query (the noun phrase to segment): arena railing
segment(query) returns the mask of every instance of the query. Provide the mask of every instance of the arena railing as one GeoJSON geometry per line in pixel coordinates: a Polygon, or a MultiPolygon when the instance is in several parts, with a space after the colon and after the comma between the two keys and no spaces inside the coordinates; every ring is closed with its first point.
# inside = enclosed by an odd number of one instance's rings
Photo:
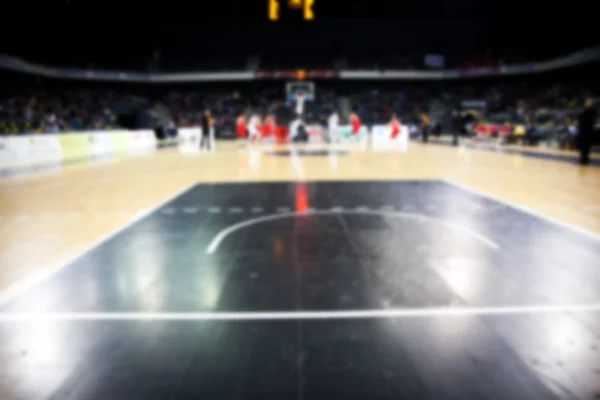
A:
{"type": "MultiPolygon", "coordinates": [[[[32,63],[17,57],[0,54],[0,68],[51,78],[98,81],[111,81],[153,83],[249,81],[264,79],[295,79],[299,71],[248,71],[173,73],[147,73],[116,71],[72,69],[46,66],[32,63]]],[[[527,74],[551,71],[580,65],[594,61],[600,60],[600,46],[577,51],[567,55],[541,62],[506,65],[495,67],[437,70],[439,71],[425,70],[313,70],[302,71],[303,77],[307,79],[321,79],[334,78],[350,80],[369,79],[439,80],[527,74]]]]}

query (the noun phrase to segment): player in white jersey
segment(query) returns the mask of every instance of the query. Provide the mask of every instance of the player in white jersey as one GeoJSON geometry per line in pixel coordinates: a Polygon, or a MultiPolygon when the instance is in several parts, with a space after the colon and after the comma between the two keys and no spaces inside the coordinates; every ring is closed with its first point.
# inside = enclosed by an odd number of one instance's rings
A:
{"type": "Polygon", "coordinates": [[[339,140],[338,134],[339,118],[338,114],[335,111],[329,116],[328,121],[328,133],[329,141],[332,142],[338,142],[339,140]]]}
{"type": "Polygon", "coordinates": [[[261,130],[261,120],[258,114],[253,114],[249,121],[248,125],[248,129],[249,139],[252,140],[259,140],[261,137],[260,128],[261,130]]]}
{"type": "Polygon", "coordinates": [[[302,116],[304,111],[304,107],[305,99],[303,95],[297,95],[296,98],[296,103],[295,110],[296,114],[298,117],[302,116]]]}
{"type": "Polygon", "coordinates": [[[299,133],[299,129],[303,121],[299,118],[297,118],[290,123],[289,128],[289,137],[290,141],[293,141],[297,137],[299,133]]]}

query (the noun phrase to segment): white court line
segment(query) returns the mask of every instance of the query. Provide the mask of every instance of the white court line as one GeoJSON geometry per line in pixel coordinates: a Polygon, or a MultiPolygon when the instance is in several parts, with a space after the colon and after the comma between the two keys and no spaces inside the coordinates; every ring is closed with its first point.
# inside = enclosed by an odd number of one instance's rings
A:
{"type": "Polygon", "coordinates": [[[485,244],[489,247],[495,250],[499,250],[500,246],[496,243],[488,238],[464,226],[457,223],[420,214],[407,213],[391,211],[380,211],[374,210],[370,211],[348,210],[335,210],[337,211],[327,210],[319,210],[303,212],[295,212],[274,214],[252,218],[240,222],[230,226],[220,231],[212,240],[206,250],[206,254],[213,254],[218,248],[221,242],[230,234],[240,229],[256,224],[280,219],[304,216],[345,214],[366,215],[374,215],[386,217],[404,218],[426,222],[434,222],[469,235],[485,244]]]}
{"type": "Polygon", "coordinates": [[[594,232],[581,227],[563,222],[543,215],[527,207],[516,204],[512,204],[497,197],[462,184],[449,180],[444,180],[444,182],[466,191],[502,204],[509,207],[534,216],[538,218],[562,227],[582,234],[595,239],[600,240],[600,234],[594,232]]]}
{"type": "Polygon", "coordinates": [[[316,320],[410,318],[467,316],[522,315],[577,312],[600,312],[600,304],[566,304],[564,305],[534,305],[512,306],[458,307],[402,308],[351,310],[295,311],[241,312],[108,312],[24,313],[0,313],[0,322],[39,321],[134,321],[138,320],[163,321],[257,321],[284,320],[316,320]]]}
{"type": "Polygon", "coordinates": [[[149,215],[174,199],[184,194],[194,188],[198,184],[194,183],[188,187],[178,192],[152,207],[139,212],[128,222],[122,226],[104,236],[66,260],[31,275],[10,286],[5,290],[0,293],[0,307],[12,300],[34,286],[49,278],[61,270],[70,265],[75,261],[87,253],[133,225],[145,217],[149,215]]]}
{"type": "Polygon", "coordinates": [[[294,169],[296,173],[297,177],[298,180],[303,181],[304,179],[304,171],[302,166],[302,162],[298,156],[298,152],[296,148],[292,145],[291,148],[290,156],[292,166],[294,169]]]}

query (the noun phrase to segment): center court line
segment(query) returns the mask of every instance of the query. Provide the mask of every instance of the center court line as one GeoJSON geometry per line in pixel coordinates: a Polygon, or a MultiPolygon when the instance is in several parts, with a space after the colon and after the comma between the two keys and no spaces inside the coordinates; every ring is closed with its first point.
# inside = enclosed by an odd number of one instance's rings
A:
{"type": "Polygon", "coordinates": [[[458,231],[460,231],[478,240],[494,250],[499,250],[500,246],[490,239],[464,226],[454,222],[428,216],[421,214],[391,211],[365,210],[345,210],[337,207],[335,211],[329,210],[317,210],[302,212],[293,212],[274,214],[248,219],[228,227],[222,230],[212,239],[205,252],[207,254],[213,254],[218,248],[221,242],[230,234],[238,230],[249,226],[274,220],[304,216],[349,214],[358,215],[367,215],[387,217],[403,218],[432,223],[437,223],[458,231]]]}
{"type": "Polygon", "coordinates": [[[397,308],[387,309],[302,311],[234,312],[89,312],[41,313],[0,313],[0,323],[13,322],[65,321],[221,321],[265,321],[288,320],[328,320],[351,319],[388,319],[411,318],[469,316],[490,316],[529,315],[576,312],[600,312],[600,304],[569,304],[565,305],[541,305],[470,307],[397,308]]]}
{"type": "Polygon", "coordinates": [[[55,264],[23,279],[10,286],[5,290],[0,292],[0,307],[12,300],[31,288],[49,278],[66,267],[72,265],[75,261],[83,256],[87,253],[133,225],[175,199],[193,189],[198,184],[194,183],[150,207],[139,211],[130,221],[102,237],[64,261],[55,264]]]}

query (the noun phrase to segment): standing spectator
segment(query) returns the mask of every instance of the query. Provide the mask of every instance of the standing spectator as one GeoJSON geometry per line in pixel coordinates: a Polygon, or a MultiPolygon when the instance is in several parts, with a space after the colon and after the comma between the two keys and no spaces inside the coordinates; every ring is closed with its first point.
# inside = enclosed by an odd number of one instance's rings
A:
{"type": "Polygon", "coordinates": [[[580,157],[579,162],[581,165],[585,165],[589,164],[589,156],[593,140],[594,127],[597,115],[595,110],[593,107],[595,101],[591,98],[587,98],[585,102],[585,106],[584,110],[579,117],[577,141],[580,153],[580,157]]]}
{"type": "Polygon", "coordinates": [[[55,133],[59,131],[60,130],[59,123],[58,119],[54,113],[49,113],[44,120],[43,125],[43,131],[47,133],[55,133]]]}
{"type": "Polygon", "coordinates": [[[211,132],[213,125],[213,121],[210,110],[206,109],[201,119],[201,133],[200,148],[201,150],[206,147],[207,150],[211,150],[211,132]]]}
{"type": "Polygon", "coordinates": [[[429,142],[428,141],[430,126],[429,116],[425,113],[422,113],[420,117],[421,119],[422,140],[425,143],[429,142]]]}

